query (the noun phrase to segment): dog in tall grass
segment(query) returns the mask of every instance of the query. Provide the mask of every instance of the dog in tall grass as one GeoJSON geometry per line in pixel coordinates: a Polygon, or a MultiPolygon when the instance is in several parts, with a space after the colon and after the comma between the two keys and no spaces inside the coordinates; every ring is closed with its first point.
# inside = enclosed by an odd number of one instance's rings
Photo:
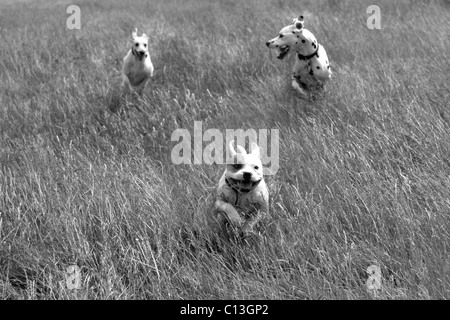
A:
{"type": "Polygon", "coordinates": [[[227,161],[227,166],[222,176],[219,181],[212,218],[213,228],[218,232],[227,234],[231,230],[235,230],[245,237],[257,235],[254,228],[263,216],[268,213],[269,203],[269,194],[268,189],[263,177],[263,169],[260,157],[260,148],[256,143],[252,142],[250,146],[251,151],[248,154],[243,146],[237,145],[237,152],[233,147],[234,141],[229,142],[229,153],[231,156],[227,161]]]}
{"type": "Polygon", "coordinates": [[[138,37],[137,28],[132,31],[132,46],[123,60],[122,71],[122,87],[132,88],[136,91],[141,94],[143,91],[149,78],[153,76],[154,67],[153,66],[148,49],[148,40],[149,38],[145,33],[138,37]]]}
{"type": "Polygon", "coordinates": [[[283,59],[291,52],[296,52],[295,63],[293,68],[292,83],[292,87],[303,97],[308,96],[305,90],[318,89],[322,89],[324,84],[331,78],[332,73],[327,54],[323,46],[319,44],[312,32],[304,28],[304,19],[302,15],[295,18],[291,24],[282,28],[277,37],[265,42],[270,49],[278,49],[277,59],[283,59]]]}

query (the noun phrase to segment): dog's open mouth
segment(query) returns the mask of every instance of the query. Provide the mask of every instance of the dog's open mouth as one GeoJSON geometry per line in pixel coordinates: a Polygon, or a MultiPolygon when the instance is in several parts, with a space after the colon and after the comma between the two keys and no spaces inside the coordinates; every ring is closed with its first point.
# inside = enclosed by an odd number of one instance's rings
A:
{"type": "Polygon", "coordinates": [[[279,47],[279,53],[277,57],[279,59],[283,59],[288,53],[290,49],[291,48],[287,45],[286,45],[279,47]]]}
{"type": "Polygon", "coordinates": [[[230,178],[228,178],[227,181],[230,185],[230,186],[238,191],[243,193],[247,193],[251,191],[259,184],[261,180],[256,181],[246,180],[238,180],[230,178]]]}
{"type": "Polygon", "coordinates": [[[137,58],[138,58],[139,61],[141,61],[147,57],[147,54],[145,53],[141,53],[143,54],[138,54],[137,58]]]}

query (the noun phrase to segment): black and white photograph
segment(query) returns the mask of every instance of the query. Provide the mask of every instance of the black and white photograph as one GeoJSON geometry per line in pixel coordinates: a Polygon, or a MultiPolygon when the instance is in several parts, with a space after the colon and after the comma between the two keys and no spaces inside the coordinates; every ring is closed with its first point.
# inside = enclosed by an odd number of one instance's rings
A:
{"type": "Polygon", "coordinates": [[[450,0],[0,0],[0,300],[141,300],[176,319],[248,316],[276,319],[283,312],[297,312],[305,300],[450,300],[450,0]]]}

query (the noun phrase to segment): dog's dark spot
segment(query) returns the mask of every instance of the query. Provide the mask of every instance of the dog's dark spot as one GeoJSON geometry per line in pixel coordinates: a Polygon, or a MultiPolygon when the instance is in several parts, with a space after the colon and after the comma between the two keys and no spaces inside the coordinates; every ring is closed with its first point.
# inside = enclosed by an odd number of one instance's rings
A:
{"type": "Polygon", "coordinates": [[[297,38],[299,38],[299,35],[297,35],[297,38]]]}
{"type": "Polygon", "coordinates": [[[314,75],[314,73],[312,69],[309,73],[310,75],[314,75]]]}
{"type": "Polygon", "coordinates": [[[237,170],[239,170],[244,166],[241,164],[235,163],[234,165],[233,163],[233,168],[237,170]]]}
{"type": "Polygon", "coordinates": [[[294,43],[297,44],[298,44],[298,42],[294,43]]]}
{"type": "Polygon", "coordinates": [[[283,36],[283,34],[281,34],[280,33],[279,38],[282,38],[283,36]]]}
{"type": "Polygon", "coordinates": [[[292,31],[293,34],[295,34],[295,31],[292,31]]]}
{"type": "Polygon", "coordinates": [[[279,45],[276,45],[276,47],[279,47],[279,45]]]}
{"type": "Polygon", "coordinates": [[[302,43],[305,43],[305,40],[303,38],[302,43]]]}
{"type": "Polygon", "coordinates": [[[300,18],[302,20],[305,18],[301,15],[300,18]]]}
{"type": "Polygon", "coordinates": [[[327,66],[327,69],[330,69],[330,66],[327,66]]]}
{"type": "Polygon", "coordinates": [[[317,66],[317,69],[320,69],[320,66],[317,66]]]}

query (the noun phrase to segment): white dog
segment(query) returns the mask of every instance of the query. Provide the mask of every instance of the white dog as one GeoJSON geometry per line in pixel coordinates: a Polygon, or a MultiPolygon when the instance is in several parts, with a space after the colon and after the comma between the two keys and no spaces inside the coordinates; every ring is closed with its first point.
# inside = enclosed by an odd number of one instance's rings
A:
{"type": "Polygon", "coordinates": [[[293,88],[303,96],[306,96],[306,93],[301,86],[308,88],[321,88],[326,81],[330,79],[332,74],[327,54],[323,46],[318,43],[314,35],[308,30],[304,28],[303,16],[301,14],[298,18],[294,19],[292,24],[282,28],[279,34],[276,38],[270,40],[265,44],[271,49],[277,48],[279,50],[278,59],[284,59],[289,52],[296,52],[295,64],[293,69],[292,84],[293,88]]]}
{"type": "Polygon", "coordinates": [[[262,163],[260,159],[260,149],[255,143],[251,142],[251,151],[248,155],[246,151],[242,146],[237,146],[238,153],[234,150],[233,145],[234,141],[230,141],[229,148],[231,157],[227,162],[227,167],[219,182],[215,203],[214,222],[223,230],[227,222],[232,224],[246,235],[254,232],[253,228],[263,215],[268,213],[269,203],[269,192],[263,177],[263,170],[262,163]]]}
{"type": "Polygon", "coordinates": [[[122,75],[123,81],[121,85],[131,87],[141,94],[149,78],[153,76],[154,67],[153,67],[148,50],[148,37],[146,34],[142,34],[142,36],[138,37],[136,28],[132,33],[132,38],[133,44],[127,55],[123,58],[122,75]]]}

